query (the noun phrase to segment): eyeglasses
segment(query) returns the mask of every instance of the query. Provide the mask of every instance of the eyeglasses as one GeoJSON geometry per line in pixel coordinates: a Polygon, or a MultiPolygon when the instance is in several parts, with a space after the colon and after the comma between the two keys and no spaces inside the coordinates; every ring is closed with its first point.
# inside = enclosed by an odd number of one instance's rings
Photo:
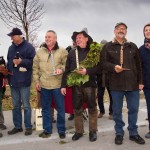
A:
{"type": "Polygon", "coordinates": [[[116,30],[120,31],[123,30],[121,31],[126,31],[128,29],[124,28],[116,28],[116,30]]]}

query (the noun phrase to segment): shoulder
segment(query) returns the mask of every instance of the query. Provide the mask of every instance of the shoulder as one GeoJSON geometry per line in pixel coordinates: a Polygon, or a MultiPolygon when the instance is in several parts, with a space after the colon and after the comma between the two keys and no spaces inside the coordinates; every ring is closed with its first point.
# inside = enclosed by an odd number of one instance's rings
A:
{"type": "Polygon", "coordinates": [[[22,45],[21,46],[25,48],[25,47],[29,50],[34,50],[35,52],[35,49],[32,44],[28,42],[25,40],[24,40],[22,45]]]}
{"type": "Polygon", "coordinates": [[[63,56],[68,54],[68,51],[64,48],[63,47],[59,47],[56,51],[57,51],[63,56]]]}
{"type": "Polygon", "coordinates": [[[60,46],[57,50],[62,51],[68,51],[66,49],[60,46]]]}
{"type": "Polygon", "coordinates": [[[74,48],[70,50],[68,55],[70,56],[75,54],[75,52],[76,48],[74,48]]]}
{"type": "Polygon", "coordinates": [[[42,48],[38,48],[36,52],[36,54],[41,54],[47,51],[48,50],[44,47],[40,47],[42,48]]]}
{"type": "Polygon", "coordinates": [[[144,55],[146,51],[146,49],[144,45],[143,43],[143,45],[139,47],[139,51],[140,55],[144,55]]]}
{"type": "Polygon", "coordinates": [[[113,45],[112,42],[112,41],[108,42],[101,48],[103,49],[107,49],[113,45]]]}
{"type": "Polygon", "coordinates": [[[132,42],[128,42],[129,44],[130,45],[135,48],[138,48],[136,44],[132,42]]]}
{"type": "Polygon", "coordinates": [[[143,45],[139,47],[140,52],[141,50],[145,49],[144,43],[143,45]]]}

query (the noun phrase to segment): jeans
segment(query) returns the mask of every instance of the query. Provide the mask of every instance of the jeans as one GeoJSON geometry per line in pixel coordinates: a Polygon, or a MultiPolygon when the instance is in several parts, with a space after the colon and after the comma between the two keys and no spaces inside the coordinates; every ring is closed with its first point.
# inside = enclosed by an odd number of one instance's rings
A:
{"type": "Polygon", "coordinates": [[[15,128],[20,129],[18,128],[22,128],[22,115],[21,106],[23,103],[24,113],[24,122],[26,130],[28,128],[32,128],[31,121],[31,114],[32,110],[31,112],[30,99],[30,86],[26,87],[10,87],[11,91],[12,100],[13,104],[13,108],[12,112],[13,116],[13,121],[15,128]]]}
{"type": "Polygon", "coordinates": [[[52,132],[52,118],[51,111],[52,97],[54,97],[54,101],[56,106],[57,114],[57,127],[58,133],[64,133],[66,129],[65,126],[65,110],[64,101],[64,97],[61,93],[60,88],[54,89],[47,89],[41,88],[41,98],[42,110],[43,122],[43,126],[44,132],[49,133],[51,134],[52,132]]]}
{"type": "Polygon", "coordinates": [[[113,101],[113,118],[115,122],[115,130],[117,135],[124,135],[123,126],[124,128],[125,124],[122,119],[122,113],[123,101],[124,95],[126,98],[127,105],[128,111],[128,124],[129,135],[131,136],[136,135],[138,134],[137,129],[138,128],[136,124],[137,122],[138,113],[139,105],[139,90],[134,90],[136,91],[111,91],[111,93],[113,101]]]}
{"type": "Polygon", "coordinates": [[[149,131],[150,129],[150,89],[144,87],[144,89],[143,89],[146,101],[147,105],[147,111],[148,115],[149,127],[149,131]]]}
{"type": "MultiPolygon", "coordinates": [[[[99,86],[98,87],[98,103],[100,111],[100,113],[101,113],[105,114],[104,101],[104,97],[105,87],[99,86]]],[[[113,110],[112,112],[112,97],[109,89],[107,87],[107,89],[109,96],[110,101],[109,110],[109,114],[112,114],[113,110]]]]}

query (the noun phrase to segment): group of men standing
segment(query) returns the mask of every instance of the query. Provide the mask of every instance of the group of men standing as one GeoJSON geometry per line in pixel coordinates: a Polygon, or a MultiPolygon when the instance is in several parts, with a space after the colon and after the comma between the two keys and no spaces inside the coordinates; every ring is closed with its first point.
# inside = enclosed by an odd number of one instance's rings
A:
{"type": "Polygon", "coordinates": [[[39,137],[46,138],[51,136],[52,132],[52,121],[51,108],[52,98],[53,96],[57,112],[57,128],[59,136],[62,139],[66,137],[65,130],[65,114],[64,97],[66,94],[67,82],[67,78],[70,73],[74,71],[83,76],[88,75],[89,77],[88,81],[81,85],[72,87],[72,99],[74,111],[75,133],[72,138],[73,142],[79,139],[83,136],[84,130],[83,119],[82,115],[83,111],[83,104],[86,100],[89,118],[89,140],[92,142],[97,140],[97,118],[98,114],[96,98],[96,89],[98,85],[96,75],[102,70],[107,70],[108,80],[109,78],[108,85],[113,101],[113,119],[115,123],[114,127],[116,132],[115,140],[115,144],[119,145],[123,143],[124,129],[125,124],[123,121],[122,116],[123,98],[126,97],[128,112],[128,121],[129,139],[139,144],[144,144],[145,142],[143,138],[138,133],[137,128],[137,121],[139,105],[139,90],[143,90],[143,79],[141,62],[139,50],[135,44],[126,39],[127,29],[127,25],[122,22],[116,24],[114,30],[115,38],[104,45],[100,54],[100,60],[98,64],[91,68],[85,68],[87,67],[78,68],[78,66],[87,56],[91,48],[90,46],[93,42],[93,40],[89,34],[85,31],[73,32],[72,39],[76,44],[76,48],[72,50],[68,54],[66,50],[59,46],[57,42],[57,35],[55,31],[51,30],[47,31],[45,37],[45,44],[35,53],[35,49],[28,43],[23,39],[21,29],[15,28],[8,34],[11,38],[13,42],[9,49],[7,59],[7,68],[9,72],[8,76],[11,92],[13,104],[13,116],[14,128],[8,132],[9,135],[24,131],[22,130],[22,121],[21,106],[23,103],[24,111],[24,122],[26,130],[25,135],[32,135],[31,114],[31,108],[29,103],[30,97],[30,90],[32,71],[33,68],[33,80],[36,85],[36,89],[41,92],[41,98],[43,122],[43,132],[39,134],[39,137]],[[15,57],[17,52],[19,53],[19,58],[15,57]]]}

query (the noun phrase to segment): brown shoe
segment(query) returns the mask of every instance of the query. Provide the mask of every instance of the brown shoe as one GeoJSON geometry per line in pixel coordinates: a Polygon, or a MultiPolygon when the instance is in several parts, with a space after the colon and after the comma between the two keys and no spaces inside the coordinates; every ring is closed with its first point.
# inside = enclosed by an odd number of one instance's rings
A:
{"type": "Polygon", "coordinates": [[[26,137],[27,136],[32,134],[32,128],[27,128],[25,132],[26,137]]]}
{"type": "Polygon", "coordinates": [[[39,137],[44,138],[48,138],[52,135],[49,133],[47,133],[43,131],[43,132],[39,134],[39,137]]]}
{"type": "Polygon", "coordinates": [[[98,118],[102,118],[104,114],[105,113],[100,113],[98,116],[98,118]]]}
{"type": "Polygon", "coordinates": [[[22,128],[16,129],[18,128],[13,128],[12,130],[8,131],[8,134],[11,135],[24,131],[23,130],[22,128]]]}
{"type": "Polygon", "coordinates": [[[0,124],[0,129],[3,130],[7,129],[7,128],[4,124],[0,124]]]}

